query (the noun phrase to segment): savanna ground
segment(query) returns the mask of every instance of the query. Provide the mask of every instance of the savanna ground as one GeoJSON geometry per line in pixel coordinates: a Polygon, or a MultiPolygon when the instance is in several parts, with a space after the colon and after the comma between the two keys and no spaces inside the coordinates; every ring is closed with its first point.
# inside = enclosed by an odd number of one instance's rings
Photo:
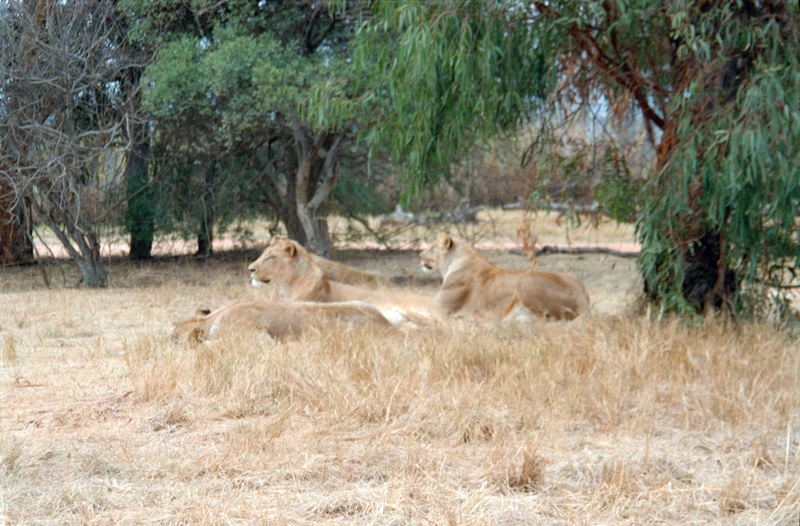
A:
{"type": "MultiPolygon", "coordinates": [[[[201,306],[216,307],[265,292],[249,287],[246,266],[258,250],[229,251],[200,262],[189,257],[163,258],[140,264],[110,259],[111,287],[102,291],[62,287],[76,279],[71,268],[48,267],[54,288],[46,289],[37,267],[0,269],[0,392],[1,524],[30,524],[797,524],[800,516],[800,363],[793,338],[765,324],[732,324],[713,318],[692,326],[678,320],[655,322],[635,309],[640,284],[632,260],[597,255],[540,257],[539,269],[574,272],[584,279],[592,298],[594,315],[573,321],[477,325],[460,319],[442,327],[392,334],[349,330],[339,334],[314,333],[280,345],[246,334],[193,347],[170,340],[172,326],[201,306]]],[[[421,272],[415,251],[345,251],[338,254],[344,262],[386,274],[423,294],[434,295],[438,281],[421,272]]],[[[462,234],[475,240],[514,241],[519,216],[505,213],[462,234]]],[[[631,228],[603,224],[598,230],[572,230],[570,240],[577,243],[629,242],[631,228]]],[[[546,215],[533,223],[540,242],[565,244],[564,229],[546,215]]],[[[494,250],[486,255],[505,266],[527,266],[521,254],[494,250]]]]}

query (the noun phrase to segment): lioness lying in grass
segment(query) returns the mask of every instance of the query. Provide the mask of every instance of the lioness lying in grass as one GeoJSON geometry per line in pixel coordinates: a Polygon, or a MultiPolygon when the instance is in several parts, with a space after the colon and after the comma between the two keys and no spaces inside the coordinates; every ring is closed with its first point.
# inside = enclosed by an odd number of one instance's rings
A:
{"type": "Polygon", "coordinates": [[[281,340],[291,337],[296,337],[311,328],[340,329],[344,326],[360,326],[391,327],[390,323],[377,309],[363,302],[313,303],[306,302],[282,303],[259,301],[248,301],[234,303],[213,312],[207,309],[199,309],[194,316],[178,324],[173,331],[173,337],[177,339],[187,338],[191,343],[198,343],[225,334],[229,334],[244,330],[258,330],[275,339],[281,340]]]}
{"type": "Polygon", "coordinates": [[[462,313],[479,318],[503,319],[515,316],[537,315],[559,319],[572,319],[589,311],[589,296],[581,280],[572,274],[560,274],[530,270],[513,270],[498,268],[465,242],[445,235],[428,249],[420,253],[421,262],[425,270],[437,269],[444,278],[442,286],[436,299],[441,308],[448,314],[462,313]]]}
{"type": "MultiPolygon", "coordinates": [[[[375,273],[361,270],[339,263],[309,252],[309,255],[329,280],[341,283],[353,285],[364,286],[372,288],[390,285],[390,280],[385,277],[375,273]]],[[[285,238],[273,236],[268,246],[272,246],[281,243],[285,238]]]]}
{"type": "Polygon", "coordinates": [[[329,279],[308,252],[300,244],[288,239],[284,239],[270,245],[255,262],[249,266],[252,285],[257,286],[267,283],[275,287],[275,296],[282,301],[289,302],[301,301],[327,303],[333,302],[358,301],[366,302],[374,306],[393,324],[400,325],[410,322],[417,324],[441,319],[441,311],[435,301],[431,298],[396,290],[372,290],[361,287],[336,282],[329,279]]]}

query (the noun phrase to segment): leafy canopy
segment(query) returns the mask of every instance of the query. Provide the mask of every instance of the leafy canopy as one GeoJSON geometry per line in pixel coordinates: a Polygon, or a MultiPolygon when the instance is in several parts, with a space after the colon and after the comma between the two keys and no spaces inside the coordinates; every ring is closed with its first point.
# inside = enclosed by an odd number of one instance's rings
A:
{"type": "MultiPolygon", "coordinates": [[[[773,13],[757,11],[747,2],[722,3],[706,10],[686,1],[674,3],[670,11],[676,60],[692,65],[693,74],[670,103],[677,135],[669,156],[646,187],[639,228],[644,248],[640,262],[646,279],[660,287],[659,294],[681,310],[686,308],[679,295],[684,270],[677,255],[684,246],[696,251],[703,232],[717,233],[724,248],[721,256],[745,286],[744,293],[768,286],[779,287],[790,283],[800,265],[797,213],[800,202],[800,19],[796,4],[773,13]]],[[[752,298],[732,298],[739,310],[752,308],[752,298]]]]}
{"type": "MultiPolygon", "coordinates": [[[[610,172],[616,179],[601,187],[611,210],[638,217],[638,233],[644,248],[639,262],[649,290],[669,308],[687,312],[707,304],[726,303],[739,312],[747,307],[739,293],[765,285],[782,287],[790,282],[800,262],[796,217],[800,199],[800,66],[800,19],[796,2],[739,0],[733,2],[624,0],[610,1],[584,0],[527,1],[509,0],[400,0],[374,3],[372,17],[361,27],[354,53],[354,79],[346,84],[329,83],[315,93],[312,114],[322,121],[334,122],[370,107],[373,144],[388,141],[395,159],[406,166],[408,191],[414,193],[435,182],[456,157],[478,141],[537,122],[540,143],[558,143],[557,111],[567,114],[586,107],[607,107],[607,124],[625,125],[640,117],[657,152],[653,170],[645,174],[645,184],[627,179],[625,167],[610,172]],[[321,102],[332,92],[348,99],[341,105],[321,102]]],[[[532,153],[546,156],[546,148],[532,153]]]]}

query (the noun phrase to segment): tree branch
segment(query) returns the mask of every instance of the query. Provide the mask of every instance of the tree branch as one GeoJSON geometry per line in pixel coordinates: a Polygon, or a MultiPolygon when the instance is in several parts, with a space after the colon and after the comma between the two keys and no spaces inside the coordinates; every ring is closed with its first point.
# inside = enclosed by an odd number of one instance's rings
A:
{"type": "Polygon", "coordinates": [[[324,165],[324,178],[321,183],[317,185],[312,200],[308,203],[308,207],[316,211],[327,198],[330,194],[336,181],[336,167],[337,151],[343,135],[337,135],[334,140],[333,144],[326,150],[324,165]]]}
{"type": "MultiPolygon", "coordinates": [[[[594,37],[584,28],[579,27],[574,21],[569,27],[569,31],[579,46],[595,63],[600,69],[609,75],[622,87],[632,94],[640,107],[645,117],[658,127],[663,130],[665,124],[664,119],[650,106],[643,86],[648,83],[643,80],[627,61],[623,60],[621,56],[617,57],[620,61],[615,60],[606,53],[594,37]]],[[[553,10],[549,4],[542,2],[533,3],[541,13],[549,13],[557,18],[561,16],[557,11],[553,10]]]]}
{"type": "MultiPolygon", "coordinates": [[[[565,247],[549,245],[545,245],[535,251],[533,255],[538,256],[549,254],[604,254],[622,258],[638,257],[639,251],[624,251],[616,250],[606,247],[601,246],[589,247],[565,247]]],[[[522,251],[514,250],[509,251],[514,254],[525,255],[522,251]]]]}

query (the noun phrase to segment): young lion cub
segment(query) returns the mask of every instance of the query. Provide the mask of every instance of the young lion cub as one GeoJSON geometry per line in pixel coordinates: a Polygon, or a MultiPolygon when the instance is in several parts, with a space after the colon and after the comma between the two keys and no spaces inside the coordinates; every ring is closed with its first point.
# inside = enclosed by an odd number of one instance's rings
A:
{"type": "Polygon", "coordinates": [[[427,249],[419,254],[424,270],[438,269],[444,278],[441,289],[436,298],[442,309],[449,314],[462,313],[481,318],[489,317],[503,319],[514,314],[532,314],[559,319],[571,319],[589,311],[589,296],[581,280],[574,275],[526,270],[510,270],[497,267],[466,243],[446,235],[427,249]]]}

